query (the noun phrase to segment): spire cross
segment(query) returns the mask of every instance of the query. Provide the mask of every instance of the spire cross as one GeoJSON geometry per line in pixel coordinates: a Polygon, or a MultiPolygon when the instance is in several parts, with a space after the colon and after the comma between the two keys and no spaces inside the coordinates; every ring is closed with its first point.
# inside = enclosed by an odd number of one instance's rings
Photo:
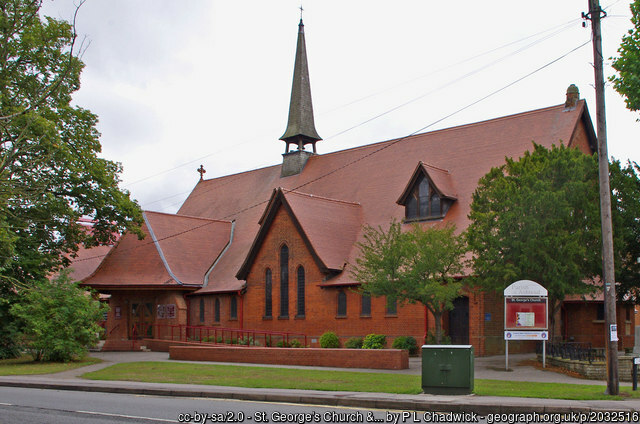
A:
{"type": "Polygon", "coordinates": [[[206,172],[206,171],[203,166],[204,165],[200,165],[200,166],[197,170],[197,171],[200,175],[200,179],[201,181],[203,180],[203,176],[206,172]]]}
{"type": "Polygon", "coordinates": [[[303,15],[303,9],[304,11],[302,4],[302,2],[299,8],[300,10],[300,18],[302,21],[303,15]]]}

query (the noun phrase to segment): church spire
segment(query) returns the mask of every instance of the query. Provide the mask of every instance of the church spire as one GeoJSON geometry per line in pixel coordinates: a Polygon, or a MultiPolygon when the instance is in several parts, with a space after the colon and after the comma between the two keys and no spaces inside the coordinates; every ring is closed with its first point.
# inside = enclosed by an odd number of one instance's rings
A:
{"type": "Polygon", "coordinates": [[[296,54],[289,111],[288,124],[285,132],[280,139],[286,142],[286,153],[289,152],[289,145],[294,144],[298,146],[298,150],[304,150],[305,144],[312,144],[313,148],[313,153],[316,153],[315,143],[321,139],[315,128],[308,69],[304,32],[304,25],[301,17],[299,25],[296,54]]]}

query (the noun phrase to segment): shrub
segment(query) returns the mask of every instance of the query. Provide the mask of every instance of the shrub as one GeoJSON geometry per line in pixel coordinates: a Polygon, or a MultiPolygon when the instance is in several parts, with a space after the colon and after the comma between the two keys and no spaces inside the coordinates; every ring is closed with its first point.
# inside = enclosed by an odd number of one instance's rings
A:
{"type": "Polygon", "coordinates": [[[358,337],[354,337],[348,339],[345,344],[345,348],[354,349],[362,349],[363,345],[363,339],[358,337]]]}
{"type": "Polygon", "coordinates": [[[291,345],[284,340],[281,340],[276,343],[276,347],[283,347],[287,348],[291,345]]]}
{"type": "Polygon", "coordinates": [[[255,345],[253,346],[257,345],[253,338],[248,336],[244,336],[246,337],[240,338],[238,340],[238,344],[241,345],[250,345],[248,346],[255,345]]]}
{"type": "Polygon", "coordinates": [[[303,346],[301,342],[297,339],[292,339],[289,344],[291,348],[302,348],[303,346]]]}
{"type": "Polygon", "coordinates": [[[411,336],[401,336],[396,338],[395,338],[392,344],[392,348],[397,349],[401,349],[408,350],[410,355],[414,355],[418,353],[418,348],[416,340],[411,336]]]}
{"type": "Polygon", "coordinates": [[[330,332],[325,332],[320,338],[320,344],[322,348],[339,348],[340,344],[338,336],[333,332],[329,331],[330,332]]]}
{"type": "Polygon", "coordinates": [[[384,349],[386,346],[386,336],[377,334],[369,334],[364,338],[362,348],[365,349],[384,349]]]}
{"type": "Polygon", "coordinates": [[[33,357],[37,361],[68,361],[79,358],[86,354],[88,348],[94,345],[98,341],[99,333],[104,330],[97,324],[102,318],[107,307],[91,296],[87,295],[86,290],[79,287],[68,278],[68,271],[64,271],[53,281],[34,282],[32,287],[21,292],[21,301],[11,307],[11,314],[23,323],[22,336],[24,347],[33,357]]]}

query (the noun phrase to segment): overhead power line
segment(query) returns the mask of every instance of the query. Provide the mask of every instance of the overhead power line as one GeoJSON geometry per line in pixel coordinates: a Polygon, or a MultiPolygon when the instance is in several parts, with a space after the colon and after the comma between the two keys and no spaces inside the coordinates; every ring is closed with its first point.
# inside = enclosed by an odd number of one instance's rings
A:
{"type": "MultiPolygon", "coordinates": [[[[591,39],[583,43],[528,73],[499,88],[484,96],[420,128],[405,136],[384,144],[379,148],[328,172],[312,180],[306,182],[288,190],[294,191],[325,178],[381,152],[404,141],[408,138],[420,133],[433,126],[477,104],[499,93],[541,71],[568,56],[591,42],[591,39]]],[[[217,217],[216,220],[230,220],[234,217],[247,211],[268,203],[269,199],[255,203],[222,217],[217,217]]],[[[212,224],[215,221],[212,221],[157,239],[158,242],[182,235],[192,231],[195,231],[212,224]]],[[[128,248],[122,251],[127,251],[139,248],[154,243],[154,240],[141,245],[128,248]]],[[[78,262],[100,258],[107,255],[98,255],[81,259],[75,261],[78,262]]]]}

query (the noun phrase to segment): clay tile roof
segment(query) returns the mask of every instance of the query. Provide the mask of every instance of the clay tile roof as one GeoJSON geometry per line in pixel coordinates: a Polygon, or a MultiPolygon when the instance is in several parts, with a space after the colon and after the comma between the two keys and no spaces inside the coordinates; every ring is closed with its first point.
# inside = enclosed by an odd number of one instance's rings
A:
{"type": "Polygon", "coordinates": [[[127,232],[109,253],[95,272],[83,281],[83,285],[99,287],[126,286],[130,287],[161,286],[201,286],[205,275],[218,255],[223,251],[230,240],[231,222],[194,217],[151,212],[144,212],[145,222],[142,227],[146,237],[140,241],[136,236],[127,232]]]}
{"type": "Polygon", "coordinates": [[[284,196],[296,218],[300,223],[302,230],[325,267],[331,270],[342,270],[348,260],[349,254],[353,248],[363,224],[362,220],[361,205],[358,203],[342,201],[293,191],[285,191],[284,196]]]}
{"type": "MultiPolygon", "coordinates": [[[[387,225],[393,219],[400,221],[404,218],[404,207],[394,202],[406,188],[418,162],[422,161],[438,189],[449,194],[455,192],[457,200],[440,223],[426,223],[425,225],[455,224],[459,230],[466,229],[472,196],[479,179],[493,167],[502,165],[506,157],[518,158],[533,147],[533,142],[548,147],[561,142],[590,152],[594,151],[595,136],[584,100],[580,100],[575,109],[567,110],[561,105],[526,112],[472,124],[416,135],[399,140],[392,140],[310,157],[301,174],[281,178],[281,166],[278,165],[199,182],[179,210],[178,214],[236,221],[232,243],[211,272],[208,285],[197,293],[208,293],[241,290],[245,283],[235,277],[243,265],[261,227],[259,222],[276,188],[282,187],[284,194],[292,190],[306,194],[288,194],[284,196],[305,230],[319,257],[335,266],[340,260],[321,253],[328,240],[322,241],[321,234],[313,234],[314,224],[305,221],[305,211],[314,210],[313,205],[336,209],[335,213],[342,214],[351,207],[336,206],[323,200],[314,201],[309,196],[353,202],[360,204],[361,222],[372,226],[387,225]]],[[[348,269],[330,281],[347,284],[350,279],[348,269]]],[[[353,262],[357,249],[352,249],[348,263],[353,262]]],[[[314,212],[309,219],[325,219],[314,212]]],[[[274,151],[278,147],[274,139],[274,151]]]]}
{"type": "Polygon", "coordinates": [[[249,271],[252,261],[260,247],[261,242],[271,224],[276,212],[281,206],[285,207],[293,219],[312,254],[316,259],[318,266],[326,272],[331,271],[341,271],[347,263],[363,224],[362,217],[361,205],[357,203],[338,200],[306,193],[284,190],[278,187],[273,193],[269,203],[259,222],[261,226],[242,266],[237,274],[238,278],[244,279],[249,271]]]}

